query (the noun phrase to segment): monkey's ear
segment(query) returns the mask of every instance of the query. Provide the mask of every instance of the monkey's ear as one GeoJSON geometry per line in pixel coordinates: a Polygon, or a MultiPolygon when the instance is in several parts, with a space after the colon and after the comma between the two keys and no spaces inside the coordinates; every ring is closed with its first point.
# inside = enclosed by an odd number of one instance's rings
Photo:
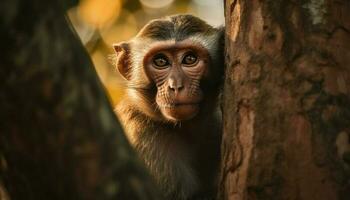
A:
{"type": "Polygon", "coordinates": [[[128,43],[122,42],[124,43],[113,44],[113,47],[116,54],[116,60],[115,64],[119,72],[126,80],[130,80],[131,76],[130,69],[131,71],[131,65],[130,50],[130,46],[128,43]]]}

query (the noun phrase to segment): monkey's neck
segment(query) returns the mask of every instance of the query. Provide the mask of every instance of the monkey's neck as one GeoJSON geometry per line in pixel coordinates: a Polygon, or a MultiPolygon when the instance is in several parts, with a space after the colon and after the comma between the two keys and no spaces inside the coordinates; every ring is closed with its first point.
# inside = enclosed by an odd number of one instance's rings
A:
{"type": "Polygon", "coordinates": [[[171,195],[175,192],[182,196],[191,196],[198,193],[204,193],[201,191],[211,191],[213,186],[216,169],[219,158],[219,150],[221,130],[220,115],[216,105],[212,103],[213,106],[203,107],[196,117],[191,120],[181,122],[176,124],[155,120],[140,110],[138,106],[128,99],[126,97],[117,107],[116,111],[123,125],[127,136],[130,142],[136,149],[140,157],[144,160],[150,171],[166,195],[171,195]],[[207,161],[211,162],[208,165],[207,161]]]}

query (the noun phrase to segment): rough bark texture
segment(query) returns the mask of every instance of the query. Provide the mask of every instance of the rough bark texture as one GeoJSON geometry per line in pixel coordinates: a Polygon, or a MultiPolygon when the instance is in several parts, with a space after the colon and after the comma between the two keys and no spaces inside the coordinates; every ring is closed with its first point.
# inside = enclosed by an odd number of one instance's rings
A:
{"type": "Polygon", "coordinates": [[[67,22],[64,15],[65,11],[64,1],[51,1],[1,0],[0,25],[1,51],[0,72],[0,199],[27,200],[35,200],[48,199],[52,200],[75,199],[156,199],[154,185],[136,159],[127,142],[94,70],[88,55],[67,22]]]}
{"type": "Polygon", "coordinates": [[[268,0],[264,1],[252,0],[226,0],[226,59],[227,67],[223,101],[224,113],[224,130],[222,152],[223,163],[220,181],[220,198],[237,200],[252,199],[266,200],[281,199],[321,200],[350,199],[350,167],[349,163],[350,101],[350,0],[318,0],[298,1],[268,0]]]}

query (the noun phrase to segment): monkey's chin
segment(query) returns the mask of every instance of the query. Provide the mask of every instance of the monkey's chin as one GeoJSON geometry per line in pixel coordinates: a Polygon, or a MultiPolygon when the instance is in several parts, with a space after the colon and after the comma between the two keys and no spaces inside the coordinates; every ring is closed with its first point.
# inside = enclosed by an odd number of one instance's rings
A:
{"type": "Polygon", "coordinates": [[[161,106],[161,111],[164,117],[172,121],[180,121],[192,119],[199,111],[199,104],[178,104],[174,105],[167,105],[161,106]]]}

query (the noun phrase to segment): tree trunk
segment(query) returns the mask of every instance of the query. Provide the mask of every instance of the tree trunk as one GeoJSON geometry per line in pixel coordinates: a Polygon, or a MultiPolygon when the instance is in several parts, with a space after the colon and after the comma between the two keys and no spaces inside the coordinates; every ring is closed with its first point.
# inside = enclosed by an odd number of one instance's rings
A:
{"type": "Polygon", "coordinates": [[[130,148],[99,81],[88,56],[76,35],[71,30],[64,14],[66,8],[62,1],[49,1],[5,0],[1,2],[0,23],[1,35],[0,98],[0,199],[26,200],[101,199],[157,199],[153,183],[138,162],[135,155],[130,148]]]}
{"type": "Polygon", "coordinates": [[[226,62],[227,66],[223,102],[224,132],[222,150],[222,169],[220,179],[220,199],[244,200],[248,199],[271,200],[276,199],[319,200],[350,199],[350,147],[349,143],[350,133],[350,0],[323,0],[293,1],[273,0],[261,1],[227,0],[225,4],[226,28],[226,62]]]}

